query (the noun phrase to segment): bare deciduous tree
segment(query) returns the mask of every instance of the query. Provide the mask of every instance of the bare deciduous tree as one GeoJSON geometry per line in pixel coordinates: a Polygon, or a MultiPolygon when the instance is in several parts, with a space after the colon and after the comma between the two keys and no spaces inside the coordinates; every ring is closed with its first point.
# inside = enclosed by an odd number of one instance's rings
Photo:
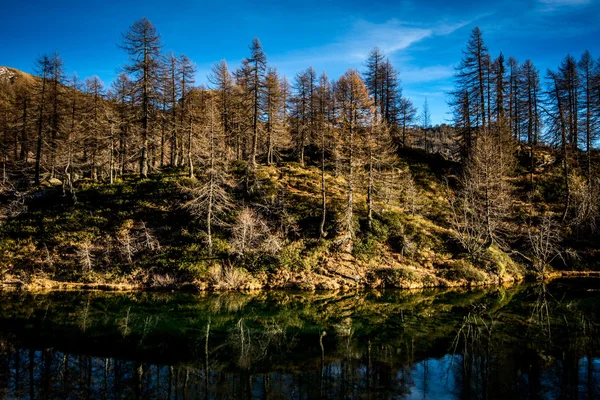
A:
{"type": "Polygon", "coordinates": [[[464,233],[470,232],[478,242],[482,237],[486,245],[496,244],[503,245],[502,237],[505,232],[505,223],[510,211],[512,200],[512,189],[508,179],[513,167],[514,160],[510,145],[503,141],[504,137],[500,133],[496,135],[488,133],[479,136],[476,140],[467,163],[461,180],[462,202],[462,221],[461,225],[471,225],[464,233]],[[473,232],[482,228],[485,232],[473,232]]]}
{"type": "Polygon", "coordinates": [[[147,177],[149,165],[148,158],[149,142],[151,131],[151,111],[152,101],[158,96],[159,90],[161,67],[161,60],[160,53],[162,46],[160,42],[160,36],[156,31],[155,27],[147,18],[142,18],[134,23],[124,35],[120,47],[126,51],[129,56],[130,64],[124,67],[125,71],[134,75],[133,87],[141,109],[141,133],[140,164],[140,177],[147,177]]]}
{"type": "Polygon", "coordinates": [[[600,207],[598,201],[600,194],[598,190],[598,184],[573,172],[569,175],[569,186],[571,189],[571,197],[570,206],[572,218],[570,220],[571,225],[578,229],[592,233],[596,231],[598,218],[600,217],[600,207]]]}
{"type": "Polygon", "coordinates": [[[559,226],[555,220],[548,213],[542,216],[540,224],[536,227],[530,225],[528,231],[528,236],[530,248],[533,258],[533,267],[536,273],[543,276],[549,264],[557,257],[561,255],[559,244],[561,239],[559,226]]]}
{"type": "Polygon", "coordinates": [[[456,233],[456,239],[465,251],[473,257],[480,257],[485,250],[487,233],[485,223],[479,210],[479,206],[475,196],[474,190],[468,187],[464,187],[456,194],[449,194],[448,197],[451,211],[450,216],[451,220],[451,224],[456,233]]]}
{"type": "Polygon", "coordinates": [[[354,196],[356,173],[357,168],[361,166],[362,154],[361,156],[362,145],[372,123],[372,109],[373,105],[367,89],[359,74],[356,70],[349,70],[337,81],[335,92],[337,106],[337,117],[342,145],[342,151],[345,167],[344,169],[347,189],[347,202],[345,216],[342,226],[343,236],[353,240],[355,231],[354,220],[354,196]]]}
{"type": "Polygon", "coordinates": [[[227,190],[227,184],[228,178],[225,167],[225,144],[223,127],[219,118],[214,98],[212,95],[208,101],[207,119],[203,128],[205,141],[202,145],[203,159],[207,161],[204,170],[204,175],[197,181],[181,187],[190,199],[182,206],[196,217],[205,219],[208,250],[209,256],[212,255],[213,242],[212,238],[214,226],[226,226],[222,218],[235,207],[227,190]]]}
{"type": "Polygon", "coordinates": [[[242,257],[259,252],[274,254],[278,253],[282,247],[282,241],[278,235],[272,231],[262,217],[250,208],[245,207],[238,216],[236,224],[232,228],[232,235],[230,244],[234,253],[239,256],[242,257]]]}
{"type": "Polygon", "coordinates": [[[91,273],[94,261],[94,257],[92,253],[94,246],[90,240],[87,239],[81,242],[77,250],[77,258],[82,268],[84,273],[91,273]]]}
{"type": "Polygon", "coordinates": [[[153,229],[147,226],[147,225],[144,221],[140,221],[139,226],[139,237],[140,247],[144,248],[152,252],[159,251],[161,250],[161,246],[159,241],[156,236],[153,229]]]}

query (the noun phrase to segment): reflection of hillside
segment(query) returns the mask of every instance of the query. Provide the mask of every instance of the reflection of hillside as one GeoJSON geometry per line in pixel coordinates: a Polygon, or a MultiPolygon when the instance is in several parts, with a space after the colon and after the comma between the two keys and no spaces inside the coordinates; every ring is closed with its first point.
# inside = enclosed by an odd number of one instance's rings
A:
{"type": "MultiPolygon", "coordinates": [[[[143,354],[146,349],[158,356],[152,346],[156,344],[193,349],[182,351],[182,360],[193,358],[196,353],[197,341],[210,318],[212,322],[211,332],[214,337],[224,342],[239,332],[240,319],[243,323],[244,335],[275,336],[280,331],[289,336],[306,338],[324,331],[330,334],[324,339],[327,344],[335,343],[351,325],[353,339],[359,343],[366,339],[377,345],[408,336],[415,342],[434,343],[436,338],[444,338],[452,331],[457,320],[451,311],[467,309],[484,301],[490,304],[511,298],[508,292],[479,290],[469,291],[448,290],[409,292],[400,291],[335,294],[330,292],[315,293],[265,292],[255,294],[227,293],[204,295],[149,293],[114,294],[99,292],[57,292],[48,294],[0,293],[0,319],[9,330],[19,332],[20,336],[42,341],[64,341],[67,346],[94,344],[89,349],[93,354],[113,346],[102,347],[102,343],[123,343],[123,348],[142,341],[142,345],[129,350],[143,354]],[[85,341],[77,339],[85,336],[85,341]]],[[[320,353],[317,340],[308,348],[314,348],[316,354],[320,353]]]]}
{"type": "Polygon", "coordinates": [[[598,394],[598,322],[592,293],[548,286],[548,293],[533,287],[471,291],[367,292],[337,294],[276,292],[203,295],[165,294],[52,293],[44,295],[0,293],[0,397],[27,397],[31,391],[47,393],[50,399],[69,392],[74,399],[84,392],[97,399],[110,391],[116,397],[171,398],[202,398],[261,397],[288,398],[304,393],[300,398],[381,397],[428,395],[432,398],[449,391],[460,397],[478,397],[482,393],[539,393],[563,391],[567,399],[583,387],[593,396],[598,394]],[[540,293],[557,300],[545,304],[547,311],[542,326],[535,317],[541,300],[540,293]]]}

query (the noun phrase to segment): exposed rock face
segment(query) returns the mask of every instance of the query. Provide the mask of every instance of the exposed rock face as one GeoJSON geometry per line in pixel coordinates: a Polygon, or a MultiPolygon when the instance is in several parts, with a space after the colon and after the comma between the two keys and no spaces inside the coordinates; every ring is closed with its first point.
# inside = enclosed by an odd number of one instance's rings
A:
{"type": "Polygon", "coordinates": [[[10,70],[6,67],[2,66],[0,66],[0,81],[10,81],[12,84],[13,79],[15,78],[15,74],[10,70]]]}

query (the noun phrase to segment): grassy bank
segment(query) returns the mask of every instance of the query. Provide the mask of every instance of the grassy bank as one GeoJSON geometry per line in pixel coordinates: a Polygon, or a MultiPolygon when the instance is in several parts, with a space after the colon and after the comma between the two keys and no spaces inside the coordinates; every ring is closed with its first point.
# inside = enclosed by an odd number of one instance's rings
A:
{"type": "MultiPolygon", "coordinates": [[[[321,173],[318,167],[287,163],[276,166],[260,166],[249,172],[243,164],[235,165],[226,186],[232,205],[219,219],[218,229],[212,232],[212,249],[208,250],[205,220],[192,214],[185,206],[190,201],[188,188],[194,184],[182,170],[167,170],[142,180],[128,175],[111,183],[81,179],[76,186],[77,203],[64,194],[61,183],[53,180],[25,197],[21,209],[2,221],[0,244],[0,278],[7,286],[65,288],[69,286],[134,289],[140,288],[214,290],[279,288],[297,288],[302,290],[394,287],[407,288],[492,285],[521,280],[533,271],[527,247],[524,212],[531,205],[521,199],[514,202],[514,217],[506,221],[507,236],[504,243],[487,245],[481,254],[473,256],[460,245],[452,219],[449,198],[459,166],[438,156],[411,150],[403,153],[398,180],[379,189],[372,226],[367,226],[364,190],[355,196],[356,233],[350,240],[338,231],[338,221],[344,216],[345,181],[332,170],[326,172],[328,203],[324,238],[319,238],[321,173]],[[252,209],[255,222],[250,228],[260,233],[241,250],[235,236],[243,209],[252,209]]],[[[593,260],[598,251],[588,242],[581,242],[579,247],[565,253],[578,257],[558,257],[553,263],[555,269],[594,270],[593,260]]],[[[555,177],[548,171],[540,186],[549,188],[555,177]]],[[[524,188],[520,179],[515,177],[514,184],[517,193],[524,188]]],[[[570,238],[564,245],[574,245],[570,238]]],[[[544,205],[552,210],[552,202],[544,205]]]]}

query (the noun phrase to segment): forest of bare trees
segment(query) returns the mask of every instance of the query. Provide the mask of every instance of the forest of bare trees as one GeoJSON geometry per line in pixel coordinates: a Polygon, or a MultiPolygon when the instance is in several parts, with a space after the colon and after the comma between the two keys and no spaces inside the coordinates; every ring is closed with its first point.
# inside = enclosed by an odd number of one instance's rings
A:
{"type": "MultiPolygon", "coordinates": [[[[243,59],[240,67],[231,72],[225,61],[217,62],[208,78],[209,87],[195,85],[195,66],[185,55],[164,54],[160,36],[150,21],[143,19],[136,22],[125,32],[119,45],[130,59],[113,83],[107,86],[96,76],[83,79],[65,76],[63,62],[58,52],[40,56],[35,63],[36,77],[2,79],[3,159],[4,181],[13,180],[16,175],[31,176],[35,185],[53,178],[63,180],[66,176],[104,180],[135,172],[142,178],[165,167],[187,167],[193,177],[193,169],[204,149],[195,144],[211,129],[222,130],[220,159],[248,162],[251,168],[259,164],[272,164],[283,158],[298,160],[302,166],[307,160],[307,151],[323,147],[328,157],[346,147],[331,140],[342,127],[345,113],[351,113],[354,106],[338,100],[344,97],[345,78],[331,83],[325,74],[319,76],[312,66],[298,73],[290,82],[267,63],[267,57],[257,37],[251,42],[248,58],[243,59]],[[329,131],[324,143],[322,131],[329,131]]],[[[366,62],[364,71],[348,71],[344,77],[351,77],[352,85],[360,85],[364,129],[376,125],[398,145],[405,141],[406,130],[414,127],[417,110],[403,95],[398,74],[384,54],[375,47],[366,62]]]]}
{"type": "MultiPolygon", "coordinates": [[[[26,195],[45,185],[60,186],[67,203],[78,203],[78,188],[85,182],[110,185],[127,177],[138,176],[141,181],[157,173],[178,171],[187,177],[176,185],[181,194],[180,207],[201,225],[208,258],[215,255],[215,231],[229,231],[231,253],[243,257],[248,252],[264,248],[276,253],[293,235],[333,238],[341,248],[352,249],[357,232],[377,231],[376,215],[386,208],[392,188],[396,199],[411,198],[409,210],[416,213],[415,183],[405,166],[404,154],[422,154],[423,160],[435,156],[459,166],[445,183],[450,195],[435,201],[448,203],[447,225],[455,232],[455,241],[470,255],[477,258],[492,245],[507,251],[519,241],[512,225],[518,217],[530,231],[521,237],[533,237],[547,231],[548,218],[555,219],[559,230],[571,235],[596,234],[599,189],[597,147],[600,124],[600,63],[587,51],[578,60],[568,54],[557,68],[541,74],[532,61],[492,56],[478,27],[473,29],[455,72],[455,88],[449,95],[453,123],[433,127],[427,100],[420,111],[402,92],[400,74],[381,50],[374,47],[360,71],[351,69],[335,80],[309,66],[292,77],[282,77],[270,62],[257,37],[250,43],[248,56],[233,70],[223,59],[212,67],[207,86],[197,85],[195,63],[184,55],[165,53],[160,35],[150,21],[142,18],[125,31],[119,44],[129,59],[113,82],[106,84],[97,77],[66,76],[60,53],[44,54],[35,61],[35,77],[7,69],[0,77],[0,128],[1,132],[3,217],[7,219],[18,204],[26,204],[26,195]],[[318,169],[319,177],[313,191],[319,209],[308,228],[289,219],[287,194],[276,188],[265,188],[263,168],[290,166],[318,169]],[[232,229],[231,214],[240,216],[232,229]],[[245,194],[243,201],[236,200],[238,190],[245,194]]],[[[519,252],[534,264],[540,256],[530,248],[519,252]]]]}
{"type": "MultiPolygon", "coordinates": [[[[459,201],[461,212],[455,212],[455,224],[479,249],[486,243],[492,243],[507,237],[505,221],[513,215],[512,205],[524,195],[531,208],[528,216],[539,221],[541,231],[547,231],[548,218],[546,201],[549,196],[555,197],[563,204],[556,218],[576,231],[595,232],[598,213],[598,180],[597,161],[598,119],[600,115],[600,61],[594,61],[589,52],[583,52],[579,62],[571,55],[566,56],[556,70],[549,69],[541,80],[540,73],[531,60],[521,63],[511,56],[506,66],[503,54],[493,59],[483,41],[482,32],[476,27],[472,32],[455,75],[456,88],[451,94],[451,101],[464,167],[459,201]],[[554,157],[560,166],[560,182],[550,194],[540,176],[549,157],[554,157]],[[529,179],[524,188],[525,193],[516,193],[515,179],[526,174],[529,179]]],[[[556,232],[547,232],[554,237],[556,232]]]]}

